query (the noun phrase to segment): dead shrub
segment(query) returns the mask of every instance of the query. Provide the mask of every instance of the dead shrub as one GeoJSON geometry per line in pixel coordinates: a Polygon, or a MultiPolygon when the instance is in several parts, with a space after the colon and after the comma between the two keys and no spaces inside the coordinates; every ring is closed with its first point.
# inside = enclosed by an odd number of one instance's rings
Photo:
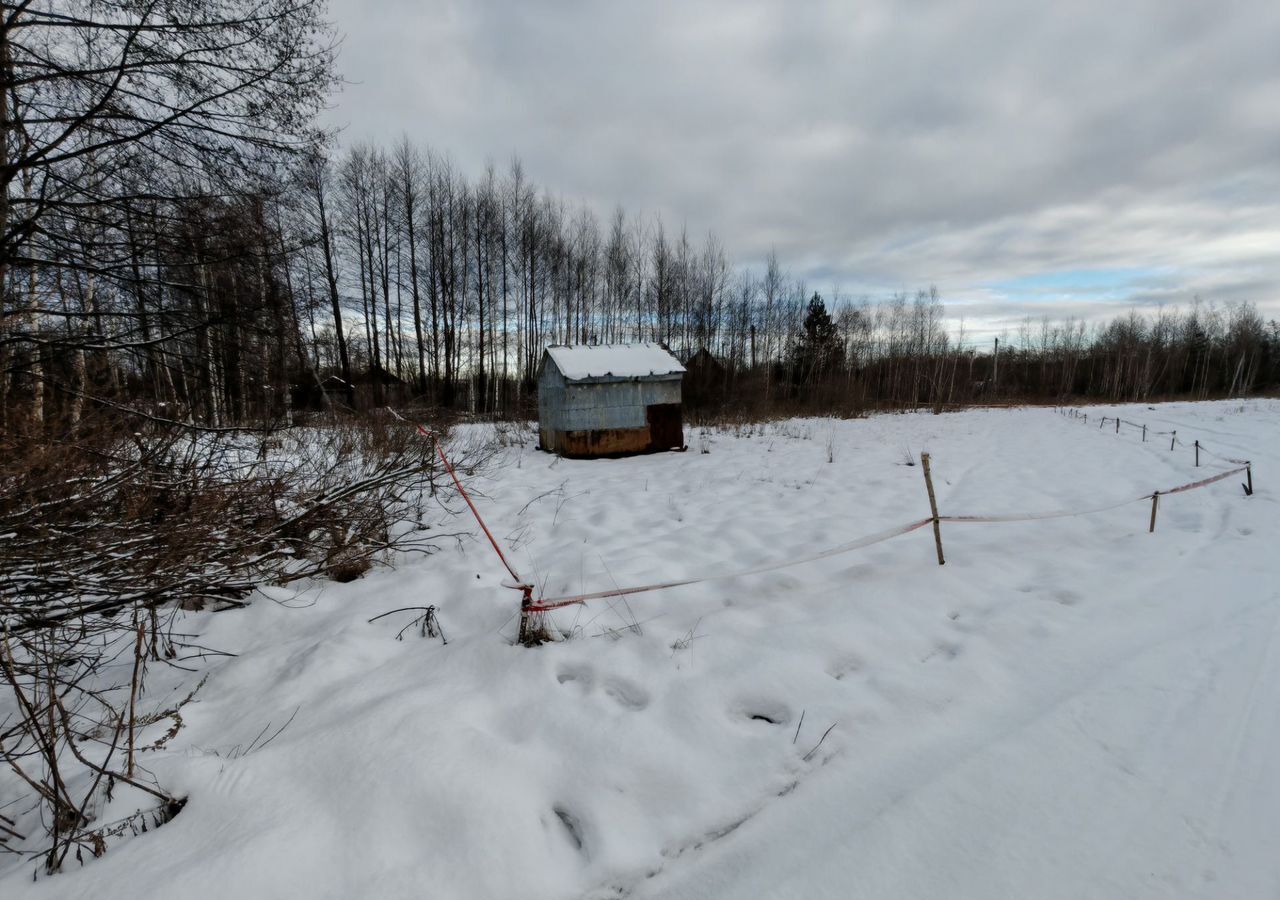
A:
{"type": "MultiPolygon", "coordinates": [[[[158,663],[180,666],[210,653],[173,627],[186,610],[242,606],[255,587],[318,578],[350,582],[393,553],[433,551],[440,540],[457,537],[423,525],[457,513],[451,481],[442,478],[432,445],[400,422],[371,416],[288,430],[203,429],[142,415],[114,415],[82,424],[73,440],[36,442],[0,434],[0,687],[0,758],[31,798],[21,815],[0,821],[0,851],[42,854],[45,872],[57,872],[71,856],[100,855],[112,839],[168,821],[183,803],[135,769],[135,756],[146,748],[139,733],[161,713],[143,710],[148,666],[158,663]],[[97,824],[97,809],[121,784],[152,798],[155,806],[123,822],[97,824]]],[[[458,469],[474,472],[488,460],[493,445],[474,442],[456,449],[458,469]]],[[[172,740],[182,721],[176,714],[160,742],[172,740]]]]}

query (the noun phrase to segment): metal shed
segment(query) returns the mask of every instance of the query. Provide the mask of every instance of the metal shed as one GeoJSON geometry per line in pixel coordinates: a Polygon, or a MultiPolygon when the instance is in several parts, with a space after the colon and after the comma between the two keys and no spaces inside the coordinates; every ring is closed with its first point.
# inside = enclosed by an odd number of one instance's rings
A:
{"type": "Polygon", "coordinates": [[[574,457],[608,456],[683,448],[681,389],[684,367],[664,346],[654,343],[613,345],[550,346],[544,351],[539,374],[539,430],[542,449],[574,457]]]}

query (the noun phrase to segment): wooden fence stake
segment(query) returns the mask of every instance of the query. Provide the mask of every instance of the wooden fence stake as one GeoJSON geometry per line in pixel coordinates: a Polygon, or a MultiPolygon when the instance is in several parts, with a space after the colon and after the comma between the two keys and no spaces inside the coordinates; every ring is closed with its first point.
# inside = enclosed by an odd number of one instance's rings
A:
{"type": "Polygon", "coordinates": [[[1147,428],[1144,423],[1142,427],[1142,441],[1145,442],[1146,440],[1146,434],[1147,428]]]}
{"type": "Polygon", "coordinates": [[[523,587],[517,642],[524,647],[532,644],[532,632],[530,618],[530,607],[532,603],[532,587],[523,587]]]}
{"type": "Polygon", "coordinates": [[[1171,451],[1174,449],[1176,442],[1176,429],[1172,433],[1170,449],[1171,451]]]}
{"type": "Polygon", "coordinates": [[[1251,463],[1246,466],[1247,484],[1244,485],[1246,496],[1251,496],[1253,492],[1251,463]]]}
{"type": "Polygon", "coordinates": [[[1121,421],[1118,416],[1116,419],[1116,433],[1119,434],[1121,421]]]}
{"type": "Polygon", "coordinates": [[[1158,503],[1159,492],[1157,491],[1152,494],[1152,505],[1149,529],[1149,533],[1153,533],[1155,528],[1158,503]]]}
{"type": "Polygon", "coordinates": [[[1200,462],[1200,447],[1198,439],[1194,442],[1195,454],[1195,466],[1199,468],[1200,462]]]}
{"type": "Polygon", "coordinates": [[[945,561],[941,542],[939,517],[934,489],[932,484],[930,466],[930,457],[928,453],[921,453],[922,467],[932,514],[932,521],[939,566],[945,565],[945,561]]]}

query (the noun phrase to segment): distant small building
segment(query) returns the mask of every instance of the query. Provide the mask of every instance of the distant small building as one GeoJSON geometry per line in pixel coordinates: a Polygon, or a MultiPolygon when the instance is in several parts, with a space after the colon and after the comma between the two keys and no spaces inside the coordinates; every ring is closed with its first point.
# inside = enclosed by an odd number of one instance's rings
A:
{"type": "Polygon", "coordinates": [[[321,388],[330,404],[350,404],[353,393],[353,386],[335,374],[331,374],[321,382],[321,388]]]}
{"type": "Polygon", "coordinates": [[[704,346],[685,361],[686,373],[683,379],[684,402],[692,409],[698,409],[713,406],[724,399],[726,384],[726,367],[704,346]]]}
{"type": "Polygon", "coordinates": [[[665,347],[654,343],[549,347],[544,351],[539,374],[539,430],[542,449],[574,457],[607,456],[684,448],[681,387],[684,367],[665,347]]]}
{"type": "Polygon", "coordinates": [[[376,384],[386,388],[402,388],[407,386],[407,382],[388,370],[372,364],[369,368],[352,376],[352,384],[356,386],[372,386],[376,384]]]}

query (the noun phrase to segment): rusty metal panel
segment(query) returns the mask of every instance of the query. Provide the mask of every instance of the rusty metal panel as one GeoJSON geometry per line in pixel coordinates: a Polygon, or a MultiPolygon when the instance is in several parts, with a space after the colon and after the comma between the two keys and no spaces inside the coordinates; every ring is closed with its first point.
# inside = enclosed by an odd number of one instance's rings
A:
{"type": "Polygon", "coordinates": [[[622,429],[597,429],[560,432],[556,434],[556,451],[571,457],[587,457],[621,455],[647,452],[650,448],[650,432],[648,426],[640,428],[622,429]]]}

